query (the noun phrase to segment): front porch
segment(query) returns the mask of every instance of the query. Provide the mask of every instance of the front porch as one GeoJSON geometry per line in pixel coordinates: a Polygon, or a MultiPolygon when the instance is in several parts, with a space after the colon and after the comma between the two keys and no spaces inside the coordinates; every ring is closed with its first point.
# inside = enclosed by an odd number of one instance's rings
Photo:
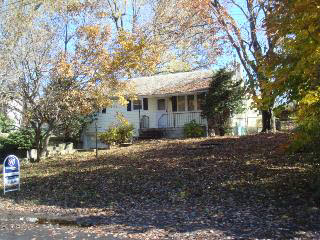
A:
{"type": "Polygon", "coordinates": [[[184,126],[185,124],[189,123],[194,120],[195,121],[199,124],[205,126],[207,121],[206,120],[206,119],[201,116],[201,112],[200,111],[197,111],[193,112],[177,112],[165,113],[160,116],[158,120],[158,128],[180,128],[184,126]]]}
{"type": "Polygon", "coordinates": [[[141,116],[140,122],[139,137],[143,139],[158,138],[164,137],[171,138],[176,138],[183,137],[183,128],[185,124],[189,123],[194,120],[197,123],[205,127],[206,127],[207,123],[206,119],[201,116],[201,111],[195,111],[191,112],[169,112],[158,114],[157,123],[157,128],[150,128],[149,117],[147,116],[141,116]]]}

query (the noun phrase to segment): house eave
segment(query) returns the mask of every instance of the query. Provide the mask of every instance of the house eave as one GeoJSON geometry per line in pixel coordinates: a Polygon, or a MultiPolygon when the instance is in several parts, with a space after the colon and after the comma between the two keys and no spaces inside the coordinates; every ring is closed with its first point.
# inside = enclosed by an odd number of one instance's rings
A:
{"type": "Polygon", "coordinates": [[[203,90],[199,90],[184,92],[169,93],[161,94],[137,94],[138,97],[146,98],[157,97],[165,97],[178,96],[191,95],[189,94],[203,93],[208,92],[208,89],[201,89],[203,90]]]}

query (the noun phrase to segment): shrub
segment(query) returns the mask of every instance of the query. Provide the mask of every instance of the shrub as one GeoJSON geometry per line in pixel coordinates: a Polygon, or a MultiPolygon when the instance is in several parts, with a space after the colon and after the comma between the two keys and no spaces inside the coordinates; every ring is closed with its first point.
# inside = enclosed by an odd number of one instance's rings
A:
{"type": "Polygon", "coordinates": [[[99,134],[99,137],[100,141],[106,144],[112,144],[117,142],[118,140],[117,127],[111,127],[108,129],[103,133],[99,134]]]}
{"type": "Polygon", "coordinates": [[[0,132],[4,133],[8,133],[10,131],[10,127],[13,125],[13,121],[11,120],[1,113],[0,114],[0,132]]]}
{"type": "Polygon", "coordinates": [[[32,130],[22,129],[10,133],[7,137],[0,137],[0,159],[4,158],[5,157],[10,154],[15,154],[15,155],[23,157],[25,153],[25,150],[28,150],[34,147],[34,133],[32,130]]]}
{"type": "Polygon", "coordinates": [[[203,126],[199,124],[194,120],[193,119],[190,123],[186,123],[183,130],[184,132],[184,136],[187,137],[200,137],[205,135],[205,130],[203,126]]]}
{"type": "Polygon", "coordinates": [[[20,129],[9,134],[8,137],[4,138],[5,137],[0,138],[0,145],[2,145],[2,148],[6,150],[26,150],[31,149],[34,145],[34,133],[32,130],[26,129],[20,129]]]}
{"type": "Polygon", "coordinates": [[[320,124],[319,120],[320,112],[320,86],[317,90],[311,91],[300,101],[298,106],[298,110],[295,115],[298,126],[295,130],[292,143],[290,146],[291,151],[315,151],[319,152],[320,136],[320,124]]]}
{"type": "Polygon", "coordinates": [[[117,116],[118,122],[118,124],[113,126],[106,130],[106,132],[99,134],[99,138],[103,143],[108,144],[115,144],[113,143],[119,144],[129,142],[132,140],[134,128],[133,125],[128,122],[123,116],[117,116]]]}
{"type": "Polygon", "coordinates": [[[118,130],[117,128],[118,134],[118,143],[121,143],[130,142],[133,136],[133,132],[134,128],[132,124],[127,124],[129,125],[124,125],[118,126],[118,130]]]}
{"type": "Polygon", "coordinates": [[[313,151],[318,152],[320,151],[319,147],[320,141],[320,124],[317,120],[313,122],[309,122],[309,124],[300,124],[294,131],[291,144],[290,143],[289,149],[294,152],[311,152],[313,151]]]}

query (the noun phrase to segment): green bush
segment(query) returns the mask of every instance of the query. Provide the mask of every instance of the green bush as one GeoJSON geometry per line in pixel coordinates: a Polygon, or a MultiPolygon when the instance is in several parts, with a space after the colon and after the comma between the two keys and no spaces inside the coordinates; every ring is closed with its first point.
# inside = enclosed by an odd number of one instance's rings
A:
{"type": "Polygon", "coordinates": [[[134,128],[132,124],[127,124],[129,125],[124,125],[118,126],[118,130],[117,128],[118,134],[118,143],[124,143],[129,142],[131,141],[133,136],[133,132],[134,128]]]}
{"type": "Polygon", "coordinates": [[[290,143],[289,149],[293,152],[320,152],[319,146],[320,142],[320,124],[317,120],[312,122],[307,123],[309,124],[300,124],[294,131],[291,144],[290,143]]]}
{"type": "Polygon", "coordinates": [[[103,133],[99,134],[99,137],[100,141],[106,144],[112,144],[117,142],[118,140],[118,136],[117,138],[118,134],[117,127],[112,127],[110,128],[103,133]]]}
{"type": "Polygon", "coordinates": [[[133,125],[131,124],[125,119],[121,116],[118,116],[118,121],[119,121],[118,125],[113,126],[106,130],[107,131],[99,135],[99,137],[100,141],[106,144],[119,144],[129,142],[132,140],[134,129],[133,125]]]}
{"type": "Polygon", "coordinates": [[[4,133],[8,133],[9,132],[12,125],[13,125],[13,121],[11,120],[1,113],[0,114],[0,132],[4,133]]]}
{"type": "Polygon", "coordinates": [[[320,124],[319,120],[320,112],[320,87],[314,91],[311,91],[299,102],[298,109],[295,114],[295,119],[298,126],[295,130],[293,136],[293,140],[290,146],[290,149],[295,152],[320,152],[319,148],[320,140],[320,124]]]}
{"type": "Polygon", "coordinates": [[[184,136],[189,138],[192,137],[200,137],[205,135],[205,130],[203,126],[199,124],[194,120],[191,121],[191,122],[184,125],[184,130],[183,128],[184,134],[184,136]]]}
{"type": "Polygon", "coordinates": [[[0,140],[0,150],[1,148],[6,151],[22,150],[26,150],[31,149],[34,145],[34,133],[32,130],[26,129],[20,129],[9,134],[9,136],[5,138],[6,137],[1,137],[0,140]]]}

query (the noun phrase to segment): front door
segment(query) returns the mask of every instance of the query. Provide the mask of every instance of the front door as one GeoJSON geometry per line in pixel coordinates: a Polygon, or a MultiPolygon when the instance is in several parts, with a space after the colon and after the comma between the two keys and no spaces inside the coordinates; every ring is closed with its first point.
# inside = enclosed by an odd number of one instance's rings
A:
{"type": "Polygon", "coordinates": [[[158,128],[166,128],[167,126],[167,112],[166,103],[166,99],[162,98],[158,98],[160,99],[157,99],[157,112],[158,128]]]}
{"type": "Polygon", "coordinates": [[[171,117],[170,115],[170,119],[169,121],[171,126],[175,128],[176,126],[176,120],[177,104],[177,96],[172,96],[171,100],[172,104],[172,111],[173,113],[171,117]]]}

